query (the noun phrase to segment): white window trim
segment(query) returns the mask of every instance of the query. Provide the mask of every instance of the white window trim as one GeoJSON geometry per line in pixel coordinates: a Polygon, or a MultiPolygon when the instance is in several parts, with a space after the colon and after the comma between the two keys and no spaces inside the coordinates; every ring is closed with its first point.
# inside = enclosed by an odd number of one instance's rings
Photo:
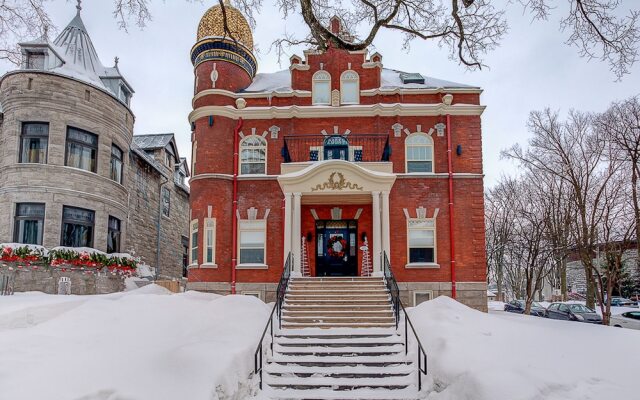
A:
{"type": "Polygon", "coordinates": [[[408,218],[406,221],[407,232],[406,249],[407,263],[404,268],[426,268],[424,269],[433,268],[439,268],[440,266],[437,261],[438,261],[437,254],[437,223],[436,218],[408,218]],[[433,245],[434,253],[434,262],[430,263],[410,263],[410,253],[409,232],[412,230],[432,230],[434,234],[434,241],[433,245]],[[410,221],[433,221],[433,228],[422,228],[416,229],[417,228],[410,229],[410,221]]]}
{"type": "Polygon", "coordinates": [[[203,262],[202,266],[213,267],[217,267],[216,260],[216,234],[217,222],[215,218],[205,218],[203,226],[204,227],[203,244],[203,262]],[[212,236],[212,258],[211,262],[207,262],[208,240],[208,236],[210,233],[212,236]],[[214,226],[207,226],[210,221],[214,226]]]}
{"type": "Polygon", "coordinates": [[[267,219],[257,219],[253,220],[247,219],[238,219],[238,233],[237,242],[238,240],[237,256],[238,264],[236,265],[236,269],[267,269],[268,265],[266,264],[267,254],[267,219]],[[245,231],[253,231],[257,232],[264,231],[264,236],[263,257],[264,263],[240,263],[241,245],[240,234],[245,231]],[[258,221],[263,221],[263,228],[259,229],[241,229],[242,221],[249,221],[253,222],[258,221]]]}
{"type": "MultiPolygon", "coordinates": [[[[199,233],[198,219],[194,219],[190,221],[189,250],[189,266],[198,266],[198,259],[194,260],[193,257],[194,252],[193,251],[193,233],[199,233]]],[[[197,236],[195,249],[197,254],[198,247],[199,235],[197,236]]]]}
{"type": "Polygon", "coordinates": [[[354,104],[360,104],[360,84],[359,75],[356,71],[350,70],[346,70],[341,74],[340,81],[340,87],[341,99],[340,97],[341,104],[347,105],[354,104]],[[357,101],[353,102],[344,102],[344,94],[345,92],[343,88],[343,83],[346,81],[355,81],[357,89],[356,88],[357,97],[357,101]],[[345,75],[350,73],[356,74],[357,79],[345,79],[345,75]]]}
{"type": "Polygon", "coordinates": [[[332,92],[331,87],[331,76],[328,72],[324,70],[320,70],[315,73],[312,78],[312,105],[331,105],[332,92]],[[316,82],[329,82],[329,98],[327,102],[320,102],[316,101],[316,82]],[[324,76],[328,76],[328,80],[326,77],[324,76]]]}
{"type": "Polygon", "coordinates": [[[410,174],[435,174],[435,147],[433,139],[430,135],[422,132],[416,132],[409,135],[405,138],[405,173],[410,174]],[[413,161],[431,161],[432,170],[429,172],[409,172],[408,169],[409,162],[408,157],[408,147],[422,147],[424,146],[431,146],[431,160],[426,159],[424,160],[410,160],[413,161]],[[407,143],[409,139],[416,136],[424,136],[428,138],[430,142],[430,145],[410,145],[407,143]]]}
{"type": "Polygon", "coordinates": [[[254,296],[263,301],[264,301],[262,292],[260,291],[241,291],[241,294],[244,295],[249,295],[254,296]]]}
{"type": "Polygon", "coordinates": [[[413,300],[413,305],[414,307],[418,305],[417,302],[417,295],[426,294],[430,295],[429,296],[429,301],[432,300],[433,300],[433,290],[418,290],[414,291],[412,296],[413,300]]]}
{"type": "Polygon", "coordinates": [[[245,137],[240,141],[239,146],[239,175],[246,176],[260,176],[267,175],[267,171],[268,149],[267,140],[261,136],[257,135],[250,135],[245,137]],[[243,143],[250,138],[257,138],[264,144],[261,146],[255,146],[247,147],[246,150],[253,149],[264,149],[264,155],[265,159],[263,163],[264,165],[264,173],[260,174],[242,174],[242,164],[259,164],[262,162],[243,162],[242,159],[243,143]]]}

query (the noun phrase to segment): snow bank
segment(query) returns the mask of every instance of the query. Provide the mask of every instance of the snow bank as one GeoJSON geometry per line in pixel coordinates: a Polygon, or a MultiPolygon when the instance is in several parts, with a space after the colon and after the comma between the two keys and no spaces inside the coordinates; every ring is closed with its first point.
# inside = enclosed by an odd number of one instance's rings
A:
{"type": "Polygon", "coordinates": [[[434,390],[425,398],[435,400],[461,400],[465,399],[484,400],[568,400],[637,398],[637,362],[640,358],[640,332],[603,326],[522,316],[510,313],[488,314],[471,309],[447,297],[438,297],[408,311],[428,354],[429,373],[434,381],[434,390]]]}
{"type": "Polygon", "coordinates": [[[248,397],[248,377],[253,368],[253,352],[270,311],[269,307],[253,296],[221,296],[192,292],[173,294],[155,284],[129,292],[95,296],[54,296],[33,292],[0,298],[0,397],[9,399],[88,400],[120,399],[137,400],[188,399],[192,400],[239,399],[248,397]]]}
{"type": "Polygon", "coordinates": [[[488,301],[488,309],[491,311],[504,311],[504,309],[505,303],[500,301],[488,301]]]}

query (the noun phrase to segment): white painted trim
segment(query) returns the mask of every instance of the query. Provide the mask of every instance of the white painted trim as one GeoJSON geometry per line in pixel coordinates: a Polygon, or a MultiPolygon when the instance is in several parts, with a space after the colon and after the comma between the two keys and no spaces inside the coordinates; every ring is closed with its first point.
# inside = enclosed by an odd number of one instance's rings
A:
{"type": "Polygon", "coordinates": [[[209,218],[204,218],[203,229],[204,234],[203,237],[202,255],[203,255],[203,265],[216,265],[216,237],[217,223],[216,218],[207,217],[209,218]],[[207,256],[208,244],[207,246],[208,236],[211,232],[212,238],[212,262],[207,262],[207,256]],[[208,228],[207,224],[208,222],[212,222],[213,226],[208,228]]]}
{"type": "Polygon", "coordinates": [[[238,264],[236,265],[236,269],[268,269],[268,265],[266,264],[252,263],[247,263],[243,264],[238,264]]]}
{"type": "Polygon", "coordinates": [[[429,296],[429,300],[433,300],[433,290],[417,290],[413,292],[413,305],[414,307],[418,305],[416,301],[416,295],[423,294],[428,294],[429,296]]]}
{"type": "MultiPolygon", "coordinates": [[[[439,269],[440,265],[437,263],[409,263],[405,265],[405,268],[410,269],[439,269]]],[[[434,252],[435,254],[435,249],[434,252]]]]}
{"type": "Polygon", "coordinates": [[[231,180],[233,179],[233,175],[227,174],[207,173],[203,173],[205,174],[199,174],[192,176],[190,180],[189,179],[190,184],[191,182],[196,180],[211,179],[218,179],[231,180]]]}
{"type": "Polygon", "coordinates": [[[263,164],[264,166],[265,175],[267,174],[268,162],[268,143],[267,139],[259,135],[255,135],[255,129],[253,127],[252,134],[244,137],[242,139],[239,143],[238,155],[239,163],[238,172],[238,176],[253,176],[258,175],[260,176],[264,174],[242,174],[242,168],[243,164],[263,164]],[[242,152],[245,151],[259,150],[264,148],[264,161],[260,162],[251,161],[253,162],[246,161],[244,163],[242,160],[242,152]],[[248,146],[243,149],[243,144],[247,141],[254,138],[258,140],[263,145],[259,146],[248,146]]]}
{"type": "Polygon", "coordinates": [[[198,247],[200,239],[199,232],[199,223],[198,219],[191,219],[189,227],[189,265],[198,265],[197,255],[198,247]],[[193,245],[192,241],[194,232],[199,236],[196,239],[196,244],[195,248],[196,252],[196,260],[193,259],[193,245]],[[194,225],[195,227],[197,229],[194,229],[194,225]]]}
{"type": "Polygon", "coordinates": [[[201,269],[217,269],[218,267],[218,265],[216,264],[205,263],[200,266],[201,269]]]}
{"type": "Polygon", "coordinates": [[[203,106],[192,111],[189,115],[189,123],[193,122],[201,118],[213,115],[234,119],[241,117],[246,120],[261,119],[288,119],[293,117],[300,118],[360,117],[383,116],[438,116],[448,114],[456,116],[480,116],[484,111],[486,107],[481,105],[457,104],[449,106],[442,104],[407,104],[403,103],[385,104],[378,103],[371,105],[353,105],[346,107],[334,107],[327,105],[299,106],[295,105],[289,106],[249,107],[239,110],[231,106],[203,106]]]}

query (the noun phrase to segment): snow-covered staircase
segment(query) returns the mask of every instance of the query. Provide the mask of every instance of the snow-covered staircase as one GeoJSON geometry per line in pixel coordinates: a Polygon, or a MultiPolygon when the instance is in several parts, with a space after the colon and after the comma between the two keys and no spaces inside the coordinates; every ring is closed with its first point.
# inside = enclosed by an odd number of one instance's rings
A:
{"type": "Polygon", "coordinates": [[[387,289],[383,278],[373,277],[369,278],[355,277],[351,278],[292,278],[288,286],[282,311],[282,328],[274,335],[273,355],[267,356],[264,372],[263,391],[272,399],[318,400],[323,399],[417,399],[416,365],[405,354],[404,337],[396,331],[395,318],[387,289]]]}

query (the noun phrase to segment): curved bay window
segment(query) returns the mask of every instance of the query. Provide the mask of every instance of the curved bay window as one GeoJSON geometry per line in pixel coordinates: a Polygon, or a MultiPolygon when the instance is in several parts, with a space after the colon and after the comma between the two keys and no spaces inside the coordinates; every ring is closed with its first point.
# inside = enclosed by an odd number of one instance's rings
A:
{"type": "Polygon", "coordinates": [[[42,245],[45,211],[45,204],[39,203],[17,203],[16,206],[14,234],[14,242],[25,244],[42,245]]]}
{"type": "Polygon", "coordinates": [[[94,211],[75,207],[63,206],[63,212],[62,225],[61,246],[72,247],[93,247],[94,220],[95,216],[94,211]]]}
{"type": "Polygon", "coordinates": [[[324,153],[324,160],[349,160],[349,143],[347,139],[342,136],[338,135],[333,135],[326,138],[323,145],[324,153]]]}
{"type": "Polygon", "coordinates": [[[413,172],[420,173],[433,173],[433,139],[429,135],[422,133],[415,133],[408,136],[405,142],[406,150],[406,171],[409,173],[413,172]]]}
{"type": "Polygon", "coordinates": [[[122,184],[122,179],[123,157],[123,153],[121,149],[116,145],[112,145],[111,153],[110,176],[111,179],[116,182],[122,184]]]}
{"type": "Polygon", "coordinates": [[[247,174],[266,174],[266,162],[267,142],[262,136],[252,135],[244,138],[240,144],[240,174],[244,175],[247,174]]]}
{"type": "Polygon", "coordinates": [[[65,165],[68,166],[81,169],[95,173],[97,170],[97,160],[98,136],[94,134],[75,128],[69,127],[67,131],[66,156],[66,160],[65,165]]]}
{"type": "Polygon", "coordinates": [[[359,99],[360,95],[359,88],[359,75],[354,71],[349,70],[342,73],[340,82],[341,86],[341,104],[359,104],[359,99]]]}
{"type": "Polygon", "coordinates": [[[30,122],[22,124],[21,142],[20,163],[39,163],[43,164],[47,162],[47,154],[49,131],[49,123],[34,123],[30,122]]]}
{"type": "Polygon", "coordinates": [[[315,73],[312,78],[312,103],[315,105],[331,105],[331,75],[327,72],[322,70],[315,73]]]}

